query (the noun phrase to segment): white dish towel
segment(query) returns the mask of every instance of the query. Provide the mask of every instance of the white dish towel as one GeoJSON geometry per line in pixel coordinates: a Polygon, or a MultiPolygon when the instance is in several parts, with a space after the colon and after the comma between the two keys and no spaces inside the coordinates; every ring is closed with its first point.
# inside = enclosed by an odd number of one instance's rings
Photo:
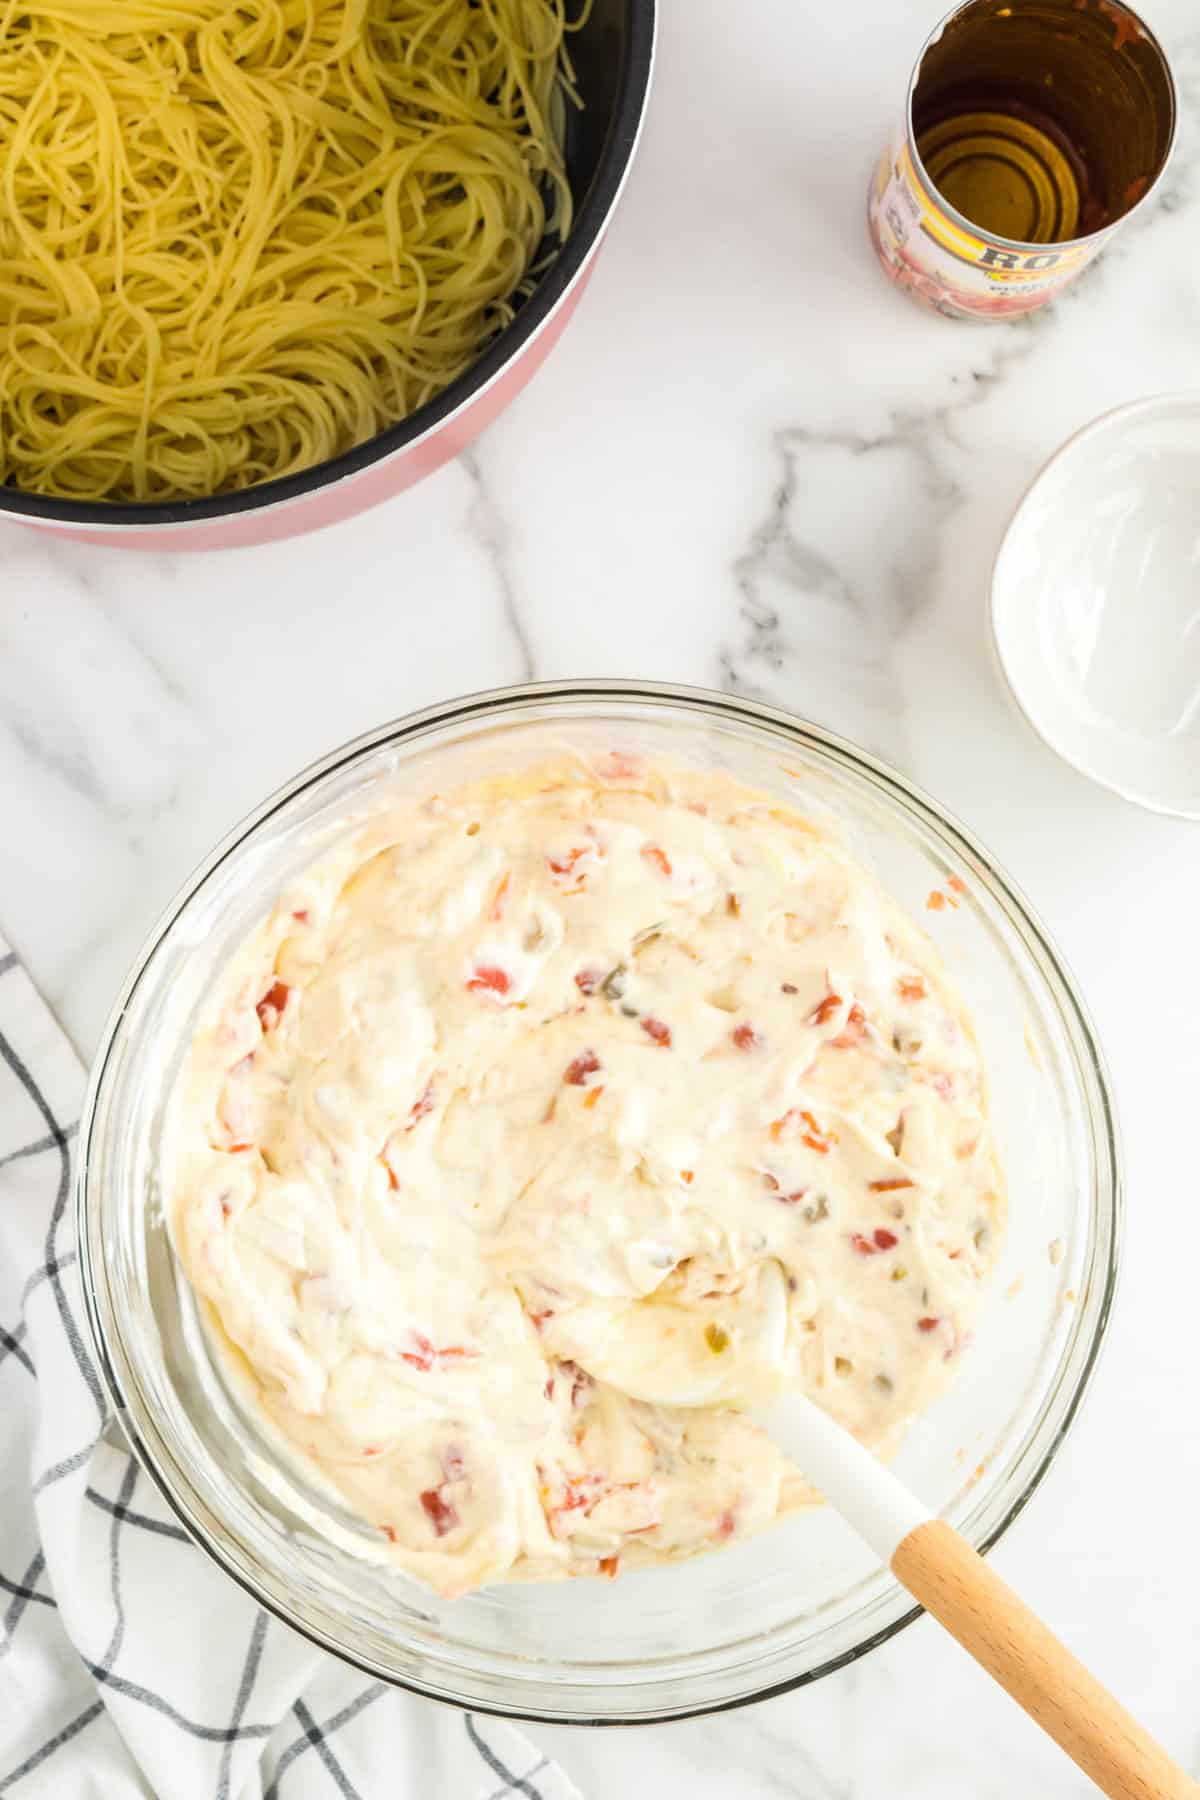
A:
{"type": "Polygon", "coordinates": [[[0,940],[0,1796],[22,1800],[346,1800],[580,1800],[574,1785],[511,1727],[493,1719],[461,1714],[369,1680],[318,1650],[262,1611],[186,1537],[113,1423],[89,1352],[74,1246],[70,1166],[85,1077],[78,1059],[15,957],[0,940]]]}

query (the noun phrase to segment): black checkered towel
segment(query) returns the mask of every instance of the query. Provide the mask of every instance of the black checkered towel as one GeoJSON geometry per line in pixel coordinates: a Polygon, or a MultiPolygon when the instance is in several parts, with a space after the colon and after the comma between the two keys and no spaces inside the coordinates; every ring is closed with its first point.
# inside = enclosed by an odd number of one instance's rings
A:
{"type": "Polygon", "coordinates": [[[370,1681],[315,1649],[258,1609],[183,1533],[111,1421],[82,1326],[70,1199],[70,1161],[84,1078],[79,1061],[14,957],[0,941],[0,1796],[30,1800],[303,1800],[342,1795],[371,1800],[579,1800],[574,1786],[507,1725],[453,1712],[370,1681]]]}

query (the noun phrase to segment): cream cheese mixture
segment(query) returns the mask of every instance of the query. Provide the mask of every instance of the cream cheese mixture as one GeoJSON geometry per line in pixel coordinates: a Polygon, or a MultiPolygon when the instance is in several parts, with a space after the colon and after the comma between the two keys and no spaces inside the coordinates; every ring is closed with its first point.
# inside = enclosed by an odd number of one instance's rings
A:
{"type": "Polygon", "coordinates": [[[968,1336],[1003,1224],[1002,1183],[986,1118],[986,1086],[972,1029],[931,945],[857,861],[798,814],[721,776],[613,756],[587,766],[572,758],[415,804],[355,833],[291,887],[227,972],[189,1054],[177,1098],[168,1210],[185,1270],[274,1428],[407,1571],[449,1596],[486,1581],[601,1572],[686,1556],[749,1533],[815,1496],[746,1410],[798,1386],[883,1455],[943,1387],[968,1336]]]}

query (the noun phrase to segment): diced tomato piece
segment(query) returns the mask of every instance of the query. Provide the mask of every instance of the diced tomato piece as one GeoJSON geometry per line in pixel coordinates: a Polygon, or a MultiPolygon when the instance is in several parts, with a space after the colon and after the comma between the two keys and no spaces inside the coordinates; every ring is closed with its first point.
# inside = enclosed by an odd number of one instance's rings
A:
{"type": "Polygon", "coordinates": [[[833,1131],[823,1131],[810,1111],[804,1109],[799,1115],[806,1129],[801,1135],[801,1141],[811,1148],[822,1154],[828,1154],[833,1144],[837,1143],[837,1133],[833,1131]]]}
{"type": "Polygon", "coordinates": [[[451,1345],[439,1348],[421,1333],[413,1331],[408,1334],[413,1345],[412,1350],[400,1352],[401,1360],[426,1373],[437,1364],[451,1364],[475,1358],[481,1353],[476,1349],[460,1345],[451,1345]]]}
{"type": "Polygon", "coordinates": [[[589,1508],[596,1503],[604,1479],[594,1473],[582,1476],[567,1478],[564,1484],[564,1496],[557,1504],[554,1510],[558,1512],[566,1512],[589,1508]]]}
{"type": "Polygon", "coordinates": [[[961,877],[954,875],[948,878],[948,886],[961,896],[967,892],[966,884],[961,877]]]}
{"type": "Polygon", "coordinates": [[[482,966],[476,968],[474,975],[466,982],[467,991],[489,992],[501,998],[510,991],[511,979],[505,971],[495,966],[482,966]]]}
{"type": "Polygon", "coordinates": [[[943,911],[947,903],[945,894],[936,889],[931,891],[927,897],[926,904],[927,909],[933,911],[943,911]]]}
{"type": "Polygon", "coordinates": [[[838,1140],[838,1134],[833,1130],[822,1130],[810,1111],[789,1106],[782,1118],[773,1121],[769,1131],[777,1144],[781,1138],[793,1138],[799,1131],[799,1138],[812,1150],[819,1150],[821,1156],[828,1156],[829,1150],[838,1140]]]}
{"type": "Polygon", "coordinates": [[[646,768],[645,759],[635,755],[614,750],[609,752],[602,766],[597,764],[597,772],[602,779],[639,779],[644,775],[646,768]]]}
{"type": "Polygon", "coordinates": [[[850,1007],[844,1027],[836,1036],[829,1040],[831,1047],[841,1049],[851,1048],[860,1042],[866,1031],[866,1018],[862,1007],[856,1003],[850,1007]]]}
{"type": "Polygon", "coordinates": [[[889,1178],[871,1181],[868,1185],[870,1192],[890,1192],[909,1188],[915,1185],[909,1178],[889,1178]]]}
{"type": "Polygon", "coordinates": [[[919,977],[902,977],[897,981],[896,986],[899,996],[907,1002],[914,1003],[926,997],[926,988],[923,980],[919,977]]]}
{"type": "MultiPolygon", "coordinates": [[[[584,1486],[588,1478],[564,1479],[561,1490],[556,1488],[553,1478],[546,1478],[539,1464],[539,1474],[545,1482],[542,1498],[546,1518],[555,1537],[561,1539],[567,1535],[566,1516],[584,1508],[591,1502],[584,1486]]],[[[584,1427],[581,1421],[574,1433],[575,1442],[580,1444],[584,1427]]]]}
{"type": "Polygon", "coordinates": [[[922,1333],[927,1333],[931,1332],[937,1328],[941,1322],[940,1317],[929,1316],[925,1316],[918,1319],[917,1324],[917,1329],[922,1333]]]}
{"type": "Polygon", "coordinates": [[[821,1025],[827,1022],[842,1004],[842,997],[835,992],[829,991],[808,1016],[807,1022],[816,1025],[821,1025]]]}
{"type": "Polygon", "coordinates": [[[307,924],[311,916],[307,908],[293,910],[292,915],[293,919],[298,923],[307,924]]]}
{"type": "Polygon", "coordinates": [[[576,1364],[567,1362],[562,1366],[572,1374],[571,1405],[573,1409],[578,1409],[585,1404],[593,1386],[592,1378],[576,1364]]]}
{"type": "Polygon", "coordinates": [[[396,1543],[398,1535],[395,1528],[390,1525],[385,1525],[381,1528],[391,1543],[396,1543]]]}
{"type": "Polygon", "coordinates": [[[437,1536],[442,1537],[459,1525],[460,1521],[455,1507],[444,1499],[439,1489],[430,1489],[422,1492],[419,1497],[421,1506],[430,1520],[437,1536]]]}
{"type": "Polygon", "coordinates": [[[650,845],[642,847],[641,854],[644,860],[655,868],[666,878],[670,878],[673,872],[671,861],[665,851],[661,847],[650,845]]]}
{"type": "Polygon", "coordinates": [[[761,1048],[765,1042],[752,1023],[746,1022],[735,1028],[731,1034],[733,1044],[740,1050],[749,1051],[761,1048]]]}
{"type": "Polygon", "coordinates": [[[263,1031],[268,1032],[277,1026],[286,1008],[291,990],[284,982],[276,980],[256,1005],[256,1011],[263,1031]]]}
{"type": "Polygon", "coordinates": [[[431,1078],[422,1093],[410,1108],[406,1130],[411,1130],[421,1118],[427,1115],[433,1108],[435,1104],[435,1095],[434,1084],[431,1078]]]}
{"type": "Polygon", "coordinates": [[[680,1171],[680,1176],[685,1185],[691,1185],[694,1179],[694,1171],[685,1169],[680,1171]]]}
{"type": "Polygon", "coordinates": [[[895,1247],[899,1241],[897,1235],[887,1228],[876,1228],[869,1239],[861,1233],[856,1233],[851,1236],[851,1245],[857,1253],[865,1256],[887,1251],[895,1247]]]}
{"type": "Polygon", "coordinates": [[[410,1337],[415,1347],[412,1351],[400,1351],[401,1359],[419,1370],[427,1371],[433,1368],[437,1353],[434,1344],[420,1332],[410,1332],[410,1337]]]}
{"type": "Polygon", "coordinates": [[[602,1063],[593,1050],[587,1048],[573,1060],[566,1070],[563,1079],[566,1085],[584,1086],[589,1076],[599,1071],[602,1063]]]}
{"type": "Polygon", "coordinates": [[[719,1515],[713,1535],[716,1541],[725,1541],[733,1535],[736,1525],[734,1511],[727,1509],[719,1515]]]}
{"type": "Polygon", "coordinates": [[[663,1022],[655,1018],[642,1018],[640,1022],[641,1028],[652,1041],[659,1047],[668,1048],[672,1046],[672,1035],[669,1027],[663,1022]]]}
{"type": "Polygon", "coordinates": [[[615,1579],[619,1570],[619,1557],[615,1554],[598,1559],[598,1570],[610,1579],[615,1579]]]}
{"type": "Polygon", "coordinates": [[[588,997],[595,992],[604,977],[604,970],[584,969],[576,973],[574,980],[579,991],[588,997]]]}

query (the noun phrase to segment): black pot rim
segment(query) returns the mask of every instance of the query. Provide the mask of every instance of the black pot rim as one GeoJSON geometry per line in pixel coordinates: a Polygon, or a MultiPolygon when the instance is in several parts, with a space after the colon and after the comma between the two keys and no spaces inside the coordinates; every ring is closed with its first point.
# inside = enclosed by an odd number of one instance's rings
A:
{"type": "Polygon", "coordinates": [[[615,106],[594,179],[564,246],[519,312],[469,368],[406,419],[374,435],[364,443],[297,473],[226,494],[179,501],[108,502],[71,500],[37,494],[0,484],[0,515],[80,528],[173,527],[258,513],[299,500],[353,476],[430,437],[467,408],[515,362],[551,319],[586,269],[624,186],[645,115],[654,56],[658,0],[630,0],[628,33],[615,106]]]}

